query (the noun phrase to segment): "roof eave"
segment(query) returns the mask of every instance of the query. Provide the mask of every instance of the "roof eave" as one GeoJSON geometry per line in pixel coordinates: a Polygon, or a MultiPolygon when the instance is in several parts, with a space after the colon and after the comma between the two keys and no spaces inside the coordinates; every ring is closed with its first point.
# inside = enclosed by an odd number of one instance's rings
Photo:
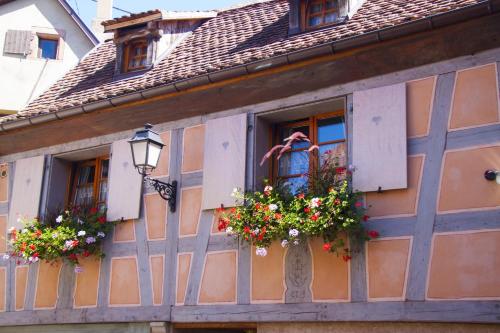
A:
{"type": "Polygon", "coordinates": [[[140,100],[144,100],[156,96],[168,93],[176,92],[249,74],[288,64],[294,63],[321,56],[332,55],[339,52],[364,46],[434,29],[491,14],[500,11],[500,0],[485,0],[480,3],[402,24],[389,27],[352,37],[330,42],[269,58],[228,68],[186,79],[116,97],[105,99],[78,107],[69,108],[41,115],[8,122],[0,123],[0,132],[3,132],[45,122],[67,117],[67,114],[74,115],[93,111],[107,107],[113,107],[140,100]]]}

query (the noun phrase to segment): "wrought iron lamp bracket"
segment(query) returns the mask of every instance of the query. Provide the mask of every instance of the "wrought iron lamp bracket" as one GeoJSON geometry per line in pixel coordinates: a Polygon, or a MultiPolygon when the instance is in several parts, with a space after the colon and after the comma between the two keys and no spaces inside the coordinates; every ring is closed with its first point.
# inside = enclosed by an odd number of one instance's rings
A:
{"type": "Polygon", "coordinates": [[[160,181],[146,176],[143,181],[146,182],[157,191],[162,198],[167,201],[171,212],[175,212],[176,208],[177,185],[177,181],[173,180],[171,184],[160,181]]]}

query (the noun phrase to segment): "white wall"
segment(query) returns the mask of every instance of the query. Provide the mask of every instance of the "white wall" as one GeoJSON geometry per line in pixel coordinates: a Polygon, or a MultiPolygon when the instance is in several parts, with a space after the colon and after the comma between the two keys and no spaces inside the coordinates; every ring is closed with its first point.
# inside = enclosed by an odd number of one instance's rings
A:
{"type": "Polygon", "coordinates": [[[60,4],[57,0],[17,0],[0,7],[0,110],[20,110],[25,107],[31,94],[33,99],[38,96],[71,68],[75,66],[82,57],[93,47],[92,43],[60,4]],[[3,53],[6,31],[11,30],[29,30],[33,32],[48,32],[62,29],[65,33],[61,60],[48,60],[36,58],[36,53],[28,56],[9,54],[3,53]]]}

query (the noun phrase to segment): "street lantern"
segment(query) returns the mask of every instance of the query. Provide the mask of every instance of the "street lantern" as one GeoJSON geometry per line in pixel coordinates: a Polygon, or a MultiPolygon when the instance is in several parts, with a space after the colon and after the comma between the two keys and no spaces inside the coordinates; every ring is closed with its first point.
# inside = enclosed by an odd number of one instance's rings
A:
{"type": "Polygon", "coordinates": [[[153,131],[151,124],[145,124],[145,128],[136,132],[133,138],[128,141],[130,143],[133,161],[135,167],[144,178],[144,181],[149,183],[160,195],[161,197],[169,202],[170,211],[175,212],[176,202],[177,181],[172,181],[172,183],[166,183],[149,177],[152,171],[157,167],[162,149],[164,145],[159,134],[153,131]]]}

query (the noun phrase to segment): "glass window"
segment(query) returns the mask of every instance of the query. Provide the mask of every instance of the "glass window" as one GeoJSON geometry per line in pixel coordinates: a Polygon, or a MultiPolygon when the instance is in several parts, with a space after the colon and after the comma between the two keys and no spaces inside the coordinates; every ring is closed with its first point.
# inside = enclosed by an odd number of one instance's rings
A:
{"type": "Polygon", "coordinates": [[[56,39],[50,39],[39,37],[38,42],[38,54],[39,58],[48,59],[57,59],[58,44],[58,40],[56,39]]]}
{"type": "Polygon", "coordinates": [[[339,18],[338,13],[339,13],[337,0],[312,0],[310,1],[304,1],[303,9],[304,24],[306,29],[310,29],[337,22],[339,18]]]}
{"type": "Polygon", "coordinates": [[[90,160],[76,163],[74,167],[73,180],[73,187],[70,200],[71,204],[78,206],[91,206],[104,204],[107,198],[109,165],[109,157],[102,157],[90,160]]]}
{"type": "Polygon", "coordinates": [[[334,166],[347,166],[347,153],[345,119],[343,115],[343,111],[337,111],[330,114],[315,116],[296,122],[281,124],[277,126],[276,144],[287,144],[284,140],[290,137],[293,133],[300,132],[307,136],[311,142],[304,141],[298,142],[292,145],[290,149],[283,153],[279,160],[274,160],[273,173],[275,180],[289,185],[290,190],[294,193],[303,190],[308,187],[308,175],[317,168],[321,168],[327,162],[334,166]],[[317,145],[319,148],[310,152],[308,150],[311,145],[317,145]]]}
{"type": "Polygon", "coordinates": [[[125,72],[143,69],[146,67],[147,59],[147,39],[141,39],[139,40],[133,41],[126,45],[124,52],[124,57],[123,61],[124,65],[124,70],[125,72]]]}

